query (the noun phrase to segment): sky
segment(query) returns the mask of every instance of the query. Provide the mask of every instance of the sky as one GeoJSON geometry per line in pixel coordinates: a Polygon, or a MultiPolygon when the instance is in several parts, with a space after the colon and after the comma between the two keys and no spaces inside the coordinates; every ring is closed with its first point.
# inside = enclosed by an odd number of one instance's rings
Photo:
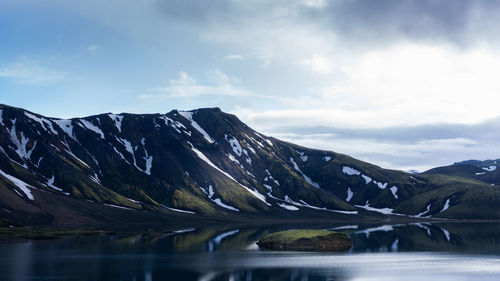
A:
{"type": "Polygon", "coordinates": [[[419,171],[468,159],[496,159],[500,157],[500,1],[480,0],[439,1],[435,0],[301,0],[247,1],[225,0],[202,1],[192,0],[32,0],[1,0],[0,8],[0,103],[24,108],[47,116],[65,118],[85,116],[107,112],[166,113],[173,109],[192,109],[204,107],[218,107],[237,116],[253,128],[268,135],[308,147],[336,151],[388,168],[419,171]]]}

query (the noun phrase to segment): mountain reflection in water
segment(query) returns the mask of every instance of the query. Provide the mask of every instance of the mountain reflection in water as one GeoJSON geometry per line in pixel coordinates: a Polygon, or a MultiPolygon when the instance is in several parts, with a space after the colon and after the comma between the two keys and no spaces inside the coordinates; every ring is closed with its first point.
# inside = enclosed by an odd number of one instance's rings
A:
{"type": "Polygon", "coordinates": [[[438,280],[498,280],[500,276],[500,224],[430,223],[416,223],[405,225],[325,225],[317,228],[331,229],[348,233],[355,241],[354,246],[346,253],[281,252],[259,250],[255,243],[260,238],[268,233],[293,228],[289,226],[243,227],[229,227],[189,229],[180,229],[173,233],[150,233],[130,235],[101,236],[40,241],[5,241],[0,244],[0,280],[7,280],[402,280],[422,280],[429,277],[438,280]]]}

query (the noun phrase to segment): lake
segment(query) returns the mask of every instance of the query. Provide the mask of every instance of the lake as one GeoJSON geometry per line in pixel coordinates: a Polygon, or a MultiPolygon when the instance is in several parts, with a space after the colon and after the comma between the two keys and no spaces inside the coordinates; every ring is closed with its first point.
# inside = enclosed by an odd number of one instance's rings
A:
{"type": "Polygon", "coordinates": [[[356,241],[352,249],[344,253],[283,252],[259,250],[255,243],[261,237],[271,232],[293,228],[289,226],[243,227],[226,226],[194,229],[181,229],[172,234],[154,233],[129,235],[95,236],[80,238],[72,237],[53,240],[5,240],[0,243],[0,280],[217,280],[425,280],[500,280],[500,224],[490,223],[416,223],[403,225],[322,225],[318,228],[333,229],[347,233],[356,241]]]}

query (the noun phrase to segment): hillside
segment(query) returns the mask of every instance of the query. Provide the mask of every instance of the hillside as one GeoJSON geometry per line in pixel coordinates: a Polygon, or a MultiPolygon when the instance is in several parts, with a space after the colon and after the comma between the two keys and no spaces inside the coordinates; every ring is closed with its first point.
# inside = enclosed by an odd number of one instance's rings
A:
{"type": "Polygon", "coordinates": [[[0,217],[5,223],[44,224],[109,223],[182,221],[188,219],[216,218],[220,220],[230,220],[248,218],[330,218],[348,220],[369,216],[389,215],[395,213],[414,217],[479,218],[487,219],[500,217],[500,193],[497,188],[479,181],[441,175],[414,175],[401,171],[389,170],[334,152],[306,148],[263,135],[250,128],[233,115],[225,113],[216,107],[187,111],[173,110],[165,114],[103,114],[81,118],[65,119],[52,118],[5,105],[0,105],[0,217]]]}
{"type": "Polygon", "coordinates": [[[497,164],[500,160],[487,160],[483,161],[475,160],[466,160],[468,161],[457,162],[452,165],[434,168],[423,173],[426,174],[439,174],[457,176],[475,179],[486,183],[492,185],[500,185],[500,170],[497,169],[497,164]]]}

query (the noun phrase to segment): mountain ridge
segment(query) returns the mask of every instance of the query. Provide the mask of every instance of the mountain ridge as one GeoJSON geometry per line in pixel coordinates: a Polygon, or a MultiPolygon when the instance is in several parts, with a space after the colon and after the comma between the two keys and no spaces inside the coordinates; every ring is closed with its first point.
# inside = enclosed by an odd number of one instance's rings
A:
{"type": "Polygon", "coordinates": [[[203,108],[189,111],[173,110],[164,114],[107,113],[78,118],[64,119],[47,117],[19,108],[0,104],[0,218],[32,224],[40,221],[44,224],[71,223],[60,211],[75,213],[76,220],[101,221],[123,221],[112,214],[114,209],[132,211],[147,219],[149,213],[166,217],[188,216],[208,216],[226,218],[251,215],[258,217],[323,217],[347,220],[370,215],[404,215],[409,217],[460,218],[476,218],[487,219],[500,218],[500,211],[489,213],[474,205],[480,190],[492,198],[491,205],[495,205],[498,191],[479,181],[440,175],[417,175],[395,170],[390,170],[335,152],[307,148],[260,134],[242,122],[234,115],[225,113],[218,108],[203,108]],[[70,206],[58,207],[58,201],[78,201],[78,212],[70,206]],[[95,212],[96,205],[110,213],[105,219],[95,212]]]}

